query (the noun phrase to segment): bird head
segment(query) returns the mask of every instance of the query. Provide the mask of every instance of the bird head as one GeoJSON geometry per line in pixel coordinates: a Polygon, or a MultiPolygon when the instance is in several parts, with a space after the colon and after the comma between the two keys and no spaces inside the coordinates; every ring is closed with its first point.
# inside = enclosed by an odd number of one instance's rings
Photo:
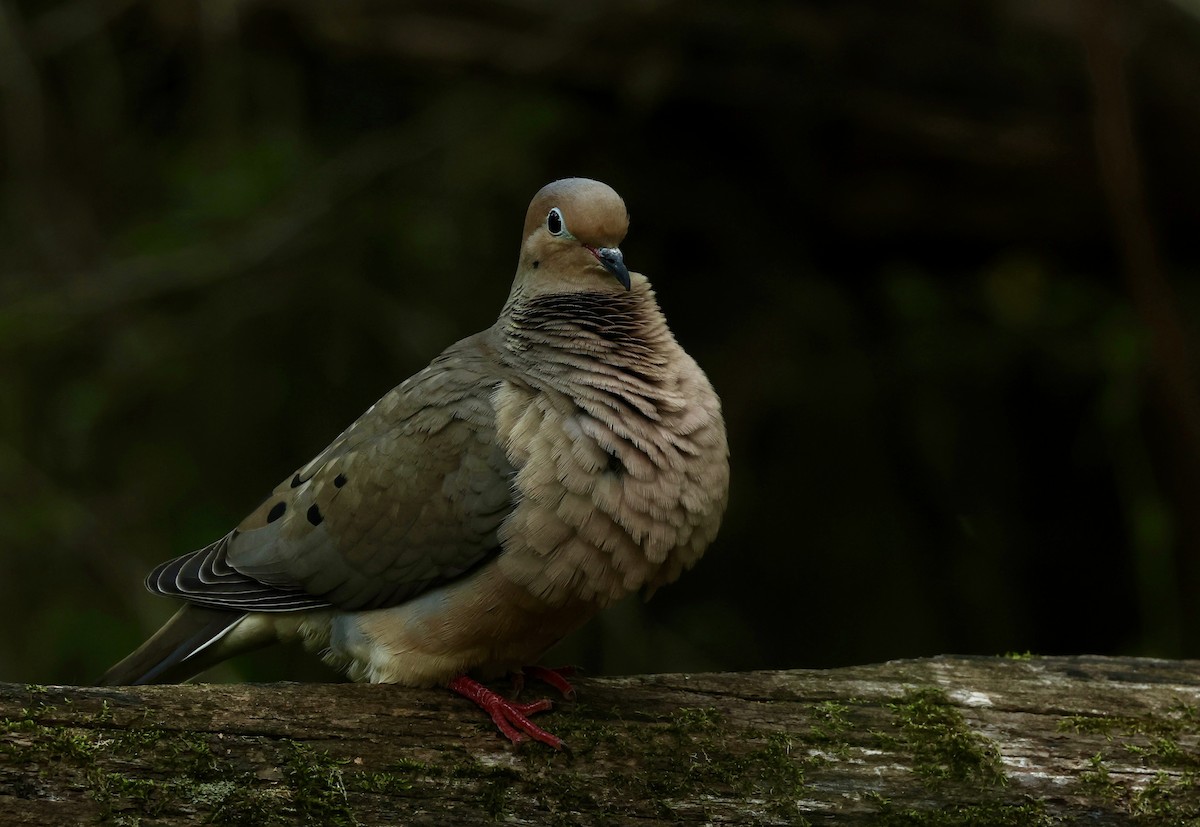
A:
{"type": "Polygon", "coordinates": [[[611,187],[598,181],[582,178],[569,178],[556,181],[542,188],[534,197],[527,212],[516,284],[526,293],[558,291],[630,290],[631,278],[619,247],[628,229],[629,216],[623,201],[611,187]]]}

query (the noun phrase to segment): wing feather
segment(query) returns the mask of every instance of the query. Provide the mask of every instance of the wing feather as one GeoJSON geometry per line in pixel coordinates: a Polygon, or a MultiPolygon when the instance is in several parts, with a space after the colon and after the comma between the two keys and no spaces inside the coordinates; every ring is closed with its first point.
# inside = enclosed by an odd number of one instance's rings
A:
{"type": "Polygon", "coordinates": [[[232,532],[208,546],[159,565],[146,580],[149,590],[207,607],[247,611],[283,612],[330,607],[352,610],[395,606],[433,587],[465,575],[500,552],[498,528],[512,508],[512,466],[496,438],[491,396],[498,379],[485,332],[454,345],[424,370],[382,398],[309,463],[283,481],[267,499],[232,532]]]}

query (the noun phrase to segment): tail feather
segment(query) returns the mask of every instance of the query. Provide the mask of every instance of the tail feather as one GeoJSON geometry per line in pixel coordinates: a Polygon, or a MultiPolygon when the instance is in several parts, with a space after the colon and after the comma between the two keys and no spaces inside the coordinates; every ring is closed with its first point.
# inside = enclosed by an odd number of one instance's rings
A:
{"type": "Polygon", "coordinates": [[[221,646],[221,642],[247,615],[243,612],[208,608],[186,604],[148,640],[132,653],[108,670],[98,681],[98,685],[140,685],[154,683],[175,683],[184,681],[238,652],[254,648],[270,641],[241,639],[237,647],[221,646]]]}

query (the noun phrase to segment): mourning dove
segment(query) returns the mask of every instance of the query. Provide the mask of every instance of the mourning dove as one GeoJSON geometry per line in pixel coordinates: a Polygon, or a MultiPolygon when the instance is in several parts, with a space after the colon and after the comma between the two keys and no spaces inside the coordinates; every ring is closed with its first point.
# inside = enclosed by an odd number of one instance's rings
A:
{"type": "MultiPolygon", "coordinates": [[[[101,678],[103,685],[182,681],[233,655],[281,640],[298,639],[356,680],[419,686],[447,686],[483,706],[503,733],[516,742],[529,736],[558,748],[562,742],[527,719],[550,703],[517,704],[475,682],[520,670],[604,607],[636,590],[654,591],[694,564],[715,536],[728,498],[728,449],[719,400],[702,370],[674,339],[645,276],[628,271],[619,248],[629,220],[622,198],[604,183],[575,177],[550,183],[535,195],[526,216],[518,266],[510,294],[494,326],[455,344],[372,406],[313,460],[285,479],[260,506],[227,535],[206,547],[162,564],[146,579],[149,590],[187,602],[155,635],[101,678]]],[[[560,673],[536,667],[532,674],[570,691],[560,673]]]]}

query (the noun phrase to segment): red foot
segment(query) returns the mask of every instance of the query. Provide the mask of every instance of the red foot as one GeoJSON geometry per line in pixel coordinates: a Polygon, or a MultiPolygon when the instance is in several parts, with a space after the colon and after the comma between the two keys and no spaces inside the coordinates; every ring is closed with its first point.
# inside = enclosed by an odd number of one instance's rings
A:
{"type": "Polygon", "coordinates": [[[547,684],[560,692],[565,699],[572,700],[576,695],[575,689],[567,679],[575,674],[576,668],[572,666],[554,667],[528,666],[521,669],[524,675],[547,684]]]}
{"type": "Polygon", "coordinates": [[[552,702],[545,699],[527,704],[520,704],[506,699],[467,676],[463,675],[451,680],[448,687],[455,692],[471,700],[488,713],[501,732],[514,743],[519,743],[530,737],[556,749],[563,748],[563,741],[529,721],[529,716],[552,708],[552,702]]]}

